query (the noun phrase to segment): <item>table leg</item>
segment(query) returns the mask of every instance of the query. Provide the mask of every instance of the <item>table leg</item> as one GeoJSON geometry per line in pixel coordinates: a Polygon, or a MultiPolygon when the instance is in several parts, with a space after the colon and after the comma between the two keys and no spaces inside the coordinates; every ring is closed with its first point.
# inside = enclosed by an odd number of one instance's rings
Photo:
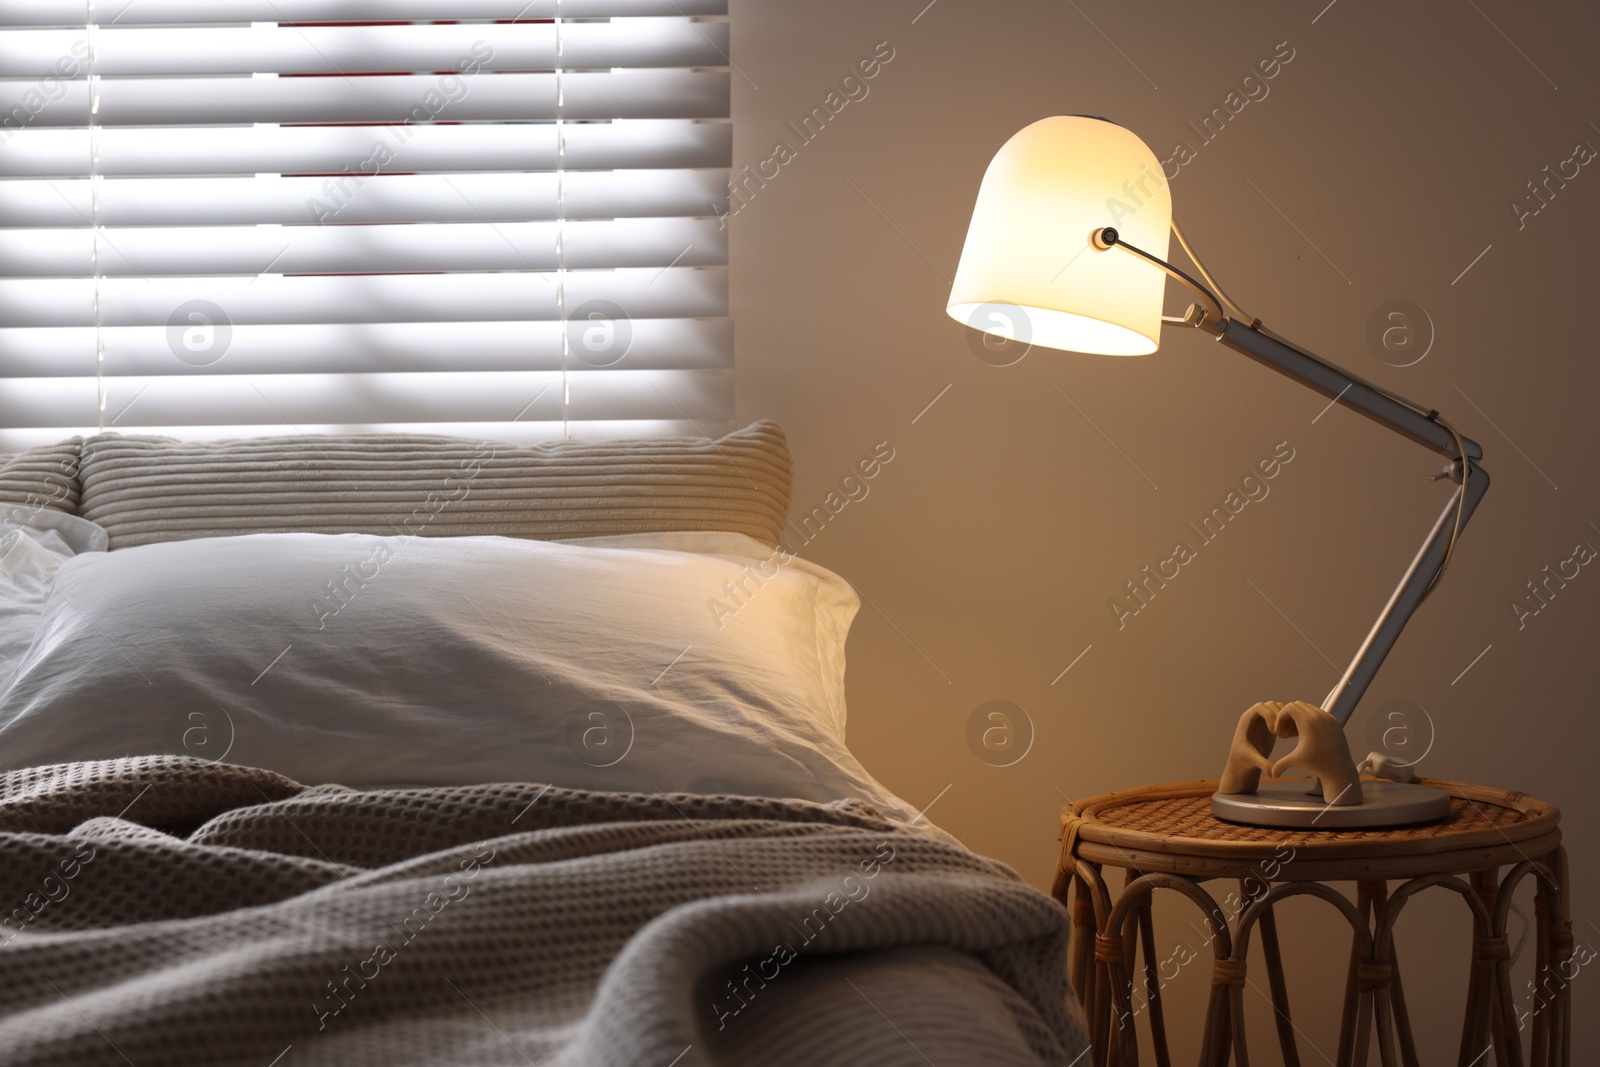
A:
{"type": "MultiPolygon", "coordinates": [[[[1099,935],[1096,940],[1096,959],[1101,971],[1108,1000],[1104,1016],[1107,1020],[1104,1033],[1106,1067],[1134,1067],[1138,1057],[1135,1010],[1131,998],[1133,983],[1125,965],[1127,954],[1122,933],[1099,935]]],[[[1129,923],[1125,921],[1120,929],[1126,929],[1129,923]]],[[[1133,919],[1130,911],[1125,920],[1133,919]]]]}
{"type": "Polygon", "coordinates": [[[1110,1060],[1109,1026],[1112,1009],[1109,994],[1111,980],[1108,965],[1096,959],[1092,964],[1094,976],[1090,1020],[1091,1040],[1096,1067],[1108,1067],[1110,1060]]]}
{"type": "Polygon", "coordinates": [[[1382,1067],[1400,1067],[1396,1042],[1393,1002],[1394,970],[1392,963],[1393,945],[1389,944],[1386,955],[1384,947],[1378,943],[1377,933],[1385,925],[1389,904],[1387,882],[1377,882],[1370,885],[1372,917],[1371,926],[1374,934],[1373,971],[1366,984],[1368,993],[1374,1003],[1372,1007],[1382,1067]]]}
{"type": "MultiPolygon", "coordinates": [[[[1358,967],[1361,961],[1358,938],[1353,937],[1351,947],[1341,1022],[1339,1046],[1336,1061],[1337,1067],[1348,1067],[1353,1062],[1365,1063],[1367,1052],[1365,1048],[1357,1050],[1355,1046],[1357,1024],[1361,1017],[1366,999],[1363,995],[1358,980],[1358,967]],[[1353,1059],[1358,1054],[1359,1061],[1353,1059]]],[[[1358,882],[1357,909],[1362,922],[1371,930],[1374,897],[1385,890],[1385,882],[1358,882]]],[[[1363,1033],[1371,1033],[1365,1023],[1361,1028],[1363,1033]]]]}
{"type": "Polygon", "coordinates": [[[1494,1004],[1491,1010],[1491,1018],[1495,1033],[1497,1063],[1513,1067],[1523,1067],[1522,1043],[1514,1012],[1509,959],[1501,958],[1492,963],[1494,978],[1494,1004]]]}
{"type": "Polygon", "coordinates": [[[1078,996],[1081,1006],[1088,1010],[1091,976],[1092,944],[1095,931],[1094,903],[1090,896],[1087,883],[1082,878],[1075,878],[1072,883],[1071,918],[1072,922],[1071,945],[1069,956],[1069,978],[1078,996]]]}
{"type": "Polygon", "coordinates": [[[1089,1028],[1093,1067],[1107,1067],[1107,1017],[1110,1010],[1106,968],[1098,959],[1095,949],[1098,933],[1097,903],[1106,896],[1105,887],[1098,866],[1076,859],[1072,880],[1073,904],[1071,911],[1073,926],[1070,953],[1071,981],[1077,990],[1089,1028]]]}
{"type": "MultiPolygon", "coordinates": [[[[1570,914],[1570,901],[1567,895],[1569,872],[1564,846],[1558,846],[1553,855],[1551,866],[1557,880],[1552,906],[1554,925],[1552,934],[1556,957],[1564,963],[1573,958],[1573,944],[1570,914]]],[[[1571,1002],[1569,990],[1564,989],[1558,999],[1551,1022],[1552,1041],[1560,1051],[1556,1067],[1571,1067],[1571,1002]]]]}
{"type": "MultiPolygon", "coordinates": [[[[1479,945],[1483,933],[1474,925],[1473,952],[1469,973],[1469,986],[1457,1067],[1468,1067],[1481,1059],[1492,1043],[1490,1036],[1490,1003],[1492,975],[1486,963],[1480,956],[1479,945]]],[[[1493,887],[1498,876],[1498,869],[1470,872],[1470,883],[1487,910],[1492,911],[1493,887]]]]}
{"type": "MultiPolygon", "coordinates": [[[[1210,1028],[1211,1013],[1215,1013],[1217,1020],[1215,1033],[1216,1043],[1212,1061],[1216,1067],[1227,1067],[1230,1062],[1230,1050],[1235,1044],[1232,1009],[1229,993],[1237,998],[1242,991],[1236,988],[1228,989],[1213,985],[1211,1001],[1208,1011],[1208,1032],[1210,1028]]],[[[1248,1053],[1240,1038],[1235,1067],[1248,1067],[1248,1053]]],[[[1223,930],[1213,929],[1215,920],[1219,918],[1226,924],[1226,918],[1215,913],[1206,923],[1213,939],[1223,936],[1223,930]]],[[[1232,943],[1232,930],[1228,930],[1230,949],[1236,948],[1232,943]]]]}
{"type": "Polygon", "coordinates": [[[1295,1032],[1291,1017],[1285,976],[1283,969],[1274,909],[1269,906],[1261,915],[1260,926],[1262,946],[1265,958],[1271,996],[1284,1067],[1300,1067],[1295,1032]]]}
{"type": "MultiPolygon", "coordinates": [[[[1201,1052],[1201,1067],[1226,1067],[1229,1060],[1229,1051],[1232,1040],[1230,1008],[1230,990],[1224,986],[1213,984],[1210,992],[1201,1052]]],[[[1240,1067],[1247,1067],[1247,1059],[1240,1062],[1240,1067]]]]}
{"type": "Polygon", "coordinates": [[[1405,1067],[1421,1067],[1410,1022],[1396,950],[1391,945],[1390,954],[1390,964],[1393,977],[1392,996],[1394,1015],[1399,1038],[1401,1060],[1405,1067]]]}
{"type": "Polygon", "coordinates": [[[1564,849],[1558,848],[1541,859],[1550,872],[1550,878],[1538,877],[1535,890],[1538,948],[1536,965],[1537,989],[1532,1020],[1532,1064],[1536,1067],[1567,1067],[1570,1063],[1570,1035],[1572,963],[1574,947],[1566,893],[1568,871],[1564,849]]]}
{"type": "MultiPolygon", "coordinates": [[[[1137,961],[1139,924],[1138,917],[1140,909],[1135,907],[1125,916],[1120,934],[1123,950],[1119,981],[1125,984],[1122,1001],[1125,1010],[1117,1019],[1117,1040],[1113,1042],[1111,1062],[1117,1067],[1138,1067],[1137,1015],[1141,1009],[1135,1004],[1135,966],[1137,961]]],[[[1140,872],[1130,868],[1125,874],[1124,889],[1140,876],[1140,872]]],[[[1113,997],[1113,1011],[1119,1000],[1113,997]]]]}
{"type": "MultiPolygon", "coordinates": [[[[1542,993],[1549,989],[1548,982],[1552,967],[1551,934],[1553,929],[1548,888],[1540,878],[1535,891],[1535,964],[1536,986],[1542,993]]],[[[1530,1064],[1534,1067],[1549,1067],[1548,1012],[1554,1010],[1554,995],[1548,1004],[1536,993],[1534,1007],[1530,1064]]]]}
{"type": "MultiPolygon", "coordinates": [[[[1355,1032],[1350,1036],[1351,1042],[1352,1062],[1355,1067],[1366,1067],[1368,1060],[1370,1047],[1374,998],[1370,991],[1358,989],[1355,1032]]],[[[1345,1035],[1341,1032],[1341,1045],[1345,1039],[1345,1035]]]]}
{"type": "Polygon", "coordinates": [[[1400,1067],[1395,1038],[1391,988],[1386,985],[1375,987],[1371,992],[1379,1046],[1380,1060],[1383,1067],[1400,1067]]]}
{"type": "Polygon", "coordinates": [[[1153,914],[1150,900],[1138,909],[1139,934],[1143,947],[1147,1005],[1149,1009],[1153,1051],[1157,1067],[1171,1067],[1170,1055],[1166,1036],[1161,998],[1160,974],[1157,968],[1153,929],[1153,914]]]}
{"type": "MultiPolygon", "coordinates": [[[[1512,1005],[1514,995],[1510,984],[1509,959],[1488,957],[1484,952],[1481,940],[1475,937],[1474,954],[1479,961],[1484,977],[1483,1010],[1488,1019],[1490,1039],[1494,1049],[1497,1067],[1522,1067],[1521,1042],[1512,1005]]],[[[1495,913],[1501,885],[1495,880],[1498,870],[1483,879],[1478,888],[1480,897],[1491,916],[1495,913]]],[[[1505,940],[1506,930],[1497,922],[1490,930],[1490,937],[1505,940]]]]}
{"type": "Polygon", "coordinates": [[[1071,981],[1077,991],[1089,1027],[1094,1067],[1107,1067],[1107,1016],[1110,1009],[1105,967],[1096,959],[1095,944],[1098,933],[1097,903],[1105,897],[1106,889],[1098,866],[1077,859],[1071,881],[1073,900],[1071,911],[1073,927],[1069,956],[1071,981]]]}

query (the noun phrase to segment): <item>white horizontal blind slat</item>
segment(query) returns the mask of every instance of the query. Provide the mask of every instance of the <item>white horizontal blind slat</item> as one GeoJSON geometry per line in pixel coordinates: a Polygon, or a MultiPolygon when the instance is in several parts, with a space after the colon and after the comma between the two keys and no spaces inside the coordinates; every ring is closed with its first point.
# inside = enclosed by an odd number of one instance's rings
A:
{"type": "Polygon", "coordinates": [[[227,428],[233,433],[282,433],[285,425],[339,428],[573,425],[723,425],[732,418],[732,333],[727,300],[725,212],[731,148],[726,0],[241,0],[94,0],[0,0],[0,422],[2,443],[73,428],[227,428]]]}
{"type": "MultiPolygon", "coordinates": [[[[198,299],[222,306],[232,324],[435,322],[557,319],[555,272],[494,272],[419,275],[393,274],[314,276],[104,278],[97,284],[101,326],[166,326],[177,308],[198,299]]],[[[565,283],[571,308],[599,299],[616,303],[632,318],[719,318],[728,316],[727,269],[676,267],[567,272],[565,283]]],[[[95,279],[0,279],[0,327],[94,326],[95,279]]]]}
{"type": "MultiPolygon", "coordinates": [[[[485,0],[96,0],[94,11],[102,24],[124,26],[283,22],[288,23],[426,21],[439,20],[549,20],[559,16],[567,19],[662,16],[716,16],[728,14],[727,0],[558,0],[485,0]]],[[[88,0],[0,0],[0,26],[78,27],[85,24],[89,15],[88,0]]]]}
{"type": "MultiPolygon", "coordinates": [[[[131,179],[99,183],[98,221],[105,227],[170,226],[188,223],[198,226],[329,223],[474,222],[512,223],[519,220],[552,219],[556,214],[557,177],[552,173],[391,174],[378,181],[360,172],[347,176],[131,179]]],[[[726,191],[722,173],[709,170],[641,170],[567,173],[562,177],[564,217],[570,220],[691,216],[712,211],[726,191]]],[[[60,228],[82,226],[91,214],[94,185],[87,178],[0,181],[0,227],[60,228]]]]}
{"type": "MultiPolygon", "coordinates": [[[[368,173],[375,167],[393,176],[403,173],[554,170],[557,162],[557,139],[554,124],[511,124],[375,126],[247,126],[212,128],[106,128],[98,131],[97,174],[110,177],[147,176],[368,173]]],[[[567,125],[565,129],[565,171],[664,168],[728,168],[731,164],[731,124],[667,119],[567,125]]],[[[0,177],[87,177],[92,149],[87,129],[41,129],[29,126],[0,133],[0,177]]]]}
{"type": "MultiPolygon", "coordinates": [[[[480,72],[469,80],[457,74],[425,74],[268,78],[241,77],[135,78],[101,81],[96,122],[104,126],[219,125],[250,123],[376,123],[446,121],[602,120],[620,118],[714,118],[728,115],[730,76],[722,71],[626,71],[608,73],[580,72],[562,76],[566,104],[557,115],[556,74],[480,72]]],[[[34,108],[37,89],[27,80],[11,79],[0,83],[0,114],[32,112],[29,124],[36,127],[87,126],[91,110],[90,85],[85,81],[60,82],[55,88],[59,95],[34,108]]]]}
{"type": "MultiPolygon", "coordinates": [[[[121,28],[103,25],[94,32],[94,72],[102,77],[252,74],[260,73],[354,75],[379,72],[461,70],[467,65],[483,71],[549,70],[558,66],[556,26],[549,22],[494,26],[476,24],[121,28]]],[[[707,67],[723,63],[728,44],[728,23],[696,24],[680,18],[645,18],[562,26],[560,66],[567,69],[707,67]]],[[[0,37],[0,78],[28,78],[50,69],[71,80],[87,77],[88,64],[77,59],[88,56],[90,30],[11,30],[0,37]]]]}
{"type": "MultiPolygon", "coordinates": [[[[277,425],[277,432],[308,423],[339,423],[350,426],[392,421],[421,423],[437,418],[459,421],[720,418],[731,400],[731,370],[584,370],[564,374],[558,371],[321,374],[268,376],[200,375],[146,379],[116,376],[109,380],[106,424],[113,431],[136,420],[161,427],[194,423],[277,425]]],[[[97,386],[93,377],[29,378],[0,381],[0,425],[14,428],[96,424],[97,386]]]]}
{"type": "Polygon", "coordinates": [[[339,273],[554,270],[558,268],[557,236],[564,240],[565,262],[569,268],[708,266],[726,262],[725,230],[712,218],[659,218],[606,221],[548,221],[520,223],[209,227],[156,227],[89,230],[33,229],[0,230],[0,277],[64,277],[100,275],[109,277],[205,274],[229,275],[339,273]]]}
{"type": "MultiPolygon", "coordinates": [[[[458,371],[560,370],[563,332],[559,320],[509,321],[253,324],[229,324],[224,361],[198,366],[174,360],[167,326],[112,326],[100,330],[108,362],[125,376],[148,377],[195,373],[270,374],[421,372],[447,367],[458,371]]],[[[630,319],[624,341],[626,366],[632,370],[727,369],[733,366],[732,327],[729,319],[630,319]]],[[[93,374],[97,334],[92,326],[18,327],[0,329],[0,357],[10,377],[55,377],[93,374]]],[[[581,336],[574,366],[587,366],[581,336]]],[[[616,353],[604,350],[593,362],[607,362],[616,353]]]]}

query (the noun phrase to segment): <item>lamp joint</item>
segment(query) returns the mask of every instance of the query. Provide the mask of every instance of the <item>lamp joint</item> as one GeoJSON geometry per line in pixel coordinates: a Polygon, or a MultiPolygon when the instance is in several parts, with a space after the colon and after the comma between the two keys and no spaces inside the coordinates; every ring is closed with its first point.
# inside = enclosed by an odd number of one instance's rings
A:
{"type": "Polygon", "coordinates": [[[1220,339],[1222,320],[1208,309],[1196,303],[1191,303],[1186,310],[1182,320],[1187,325],[1204,330],[1220,339]]]}

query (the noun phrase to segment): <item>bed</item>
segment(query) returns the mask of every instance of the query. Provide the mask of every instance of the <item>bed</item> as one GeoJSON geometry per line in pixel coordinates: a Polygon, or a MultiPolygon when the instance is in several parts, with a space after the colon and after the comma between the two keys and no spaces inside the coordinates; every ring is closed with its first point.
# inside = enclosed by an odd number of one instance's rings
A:
{"type": "Polygon", "coordinates": [[[1000,864],[968,851],[875,780],[845,747],[844,646],[858,600],[842,578],[797,557],[784,543],[791,466],[781,430],[763,422],[719,438],[516,446],[441,437],[358,435],[189,443],[108,433],[0,459],[0,1064],[158,1064],[1076,1064],[1088,1045],[1063,971],[1068,924],[1058,905],[1000,864]]]}

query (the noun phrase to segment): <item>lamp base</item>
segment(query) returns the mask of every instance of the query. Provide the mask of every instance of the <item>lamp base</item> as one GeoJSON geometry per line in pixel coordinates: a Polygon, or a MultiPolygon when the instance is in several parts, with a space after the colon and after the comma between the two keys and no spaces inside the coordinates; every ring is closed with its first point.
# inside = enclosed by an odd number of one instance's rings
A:
{"type": "Polygon", "coordinates": [[[1451,798],[1442,791],[1426,785],[1378,780],[1362,780],[1363,804],[1357,805],[1329,806],[1322,797],[1307,793],[1314,779],[1296,779],[1261,784],[1255,794],[1215,793],[1212,797],[1212,813],[1221,820],[1253,826],[1325,830],[1392,827],[1429,822],[1449,815],[1451,798]]]}

